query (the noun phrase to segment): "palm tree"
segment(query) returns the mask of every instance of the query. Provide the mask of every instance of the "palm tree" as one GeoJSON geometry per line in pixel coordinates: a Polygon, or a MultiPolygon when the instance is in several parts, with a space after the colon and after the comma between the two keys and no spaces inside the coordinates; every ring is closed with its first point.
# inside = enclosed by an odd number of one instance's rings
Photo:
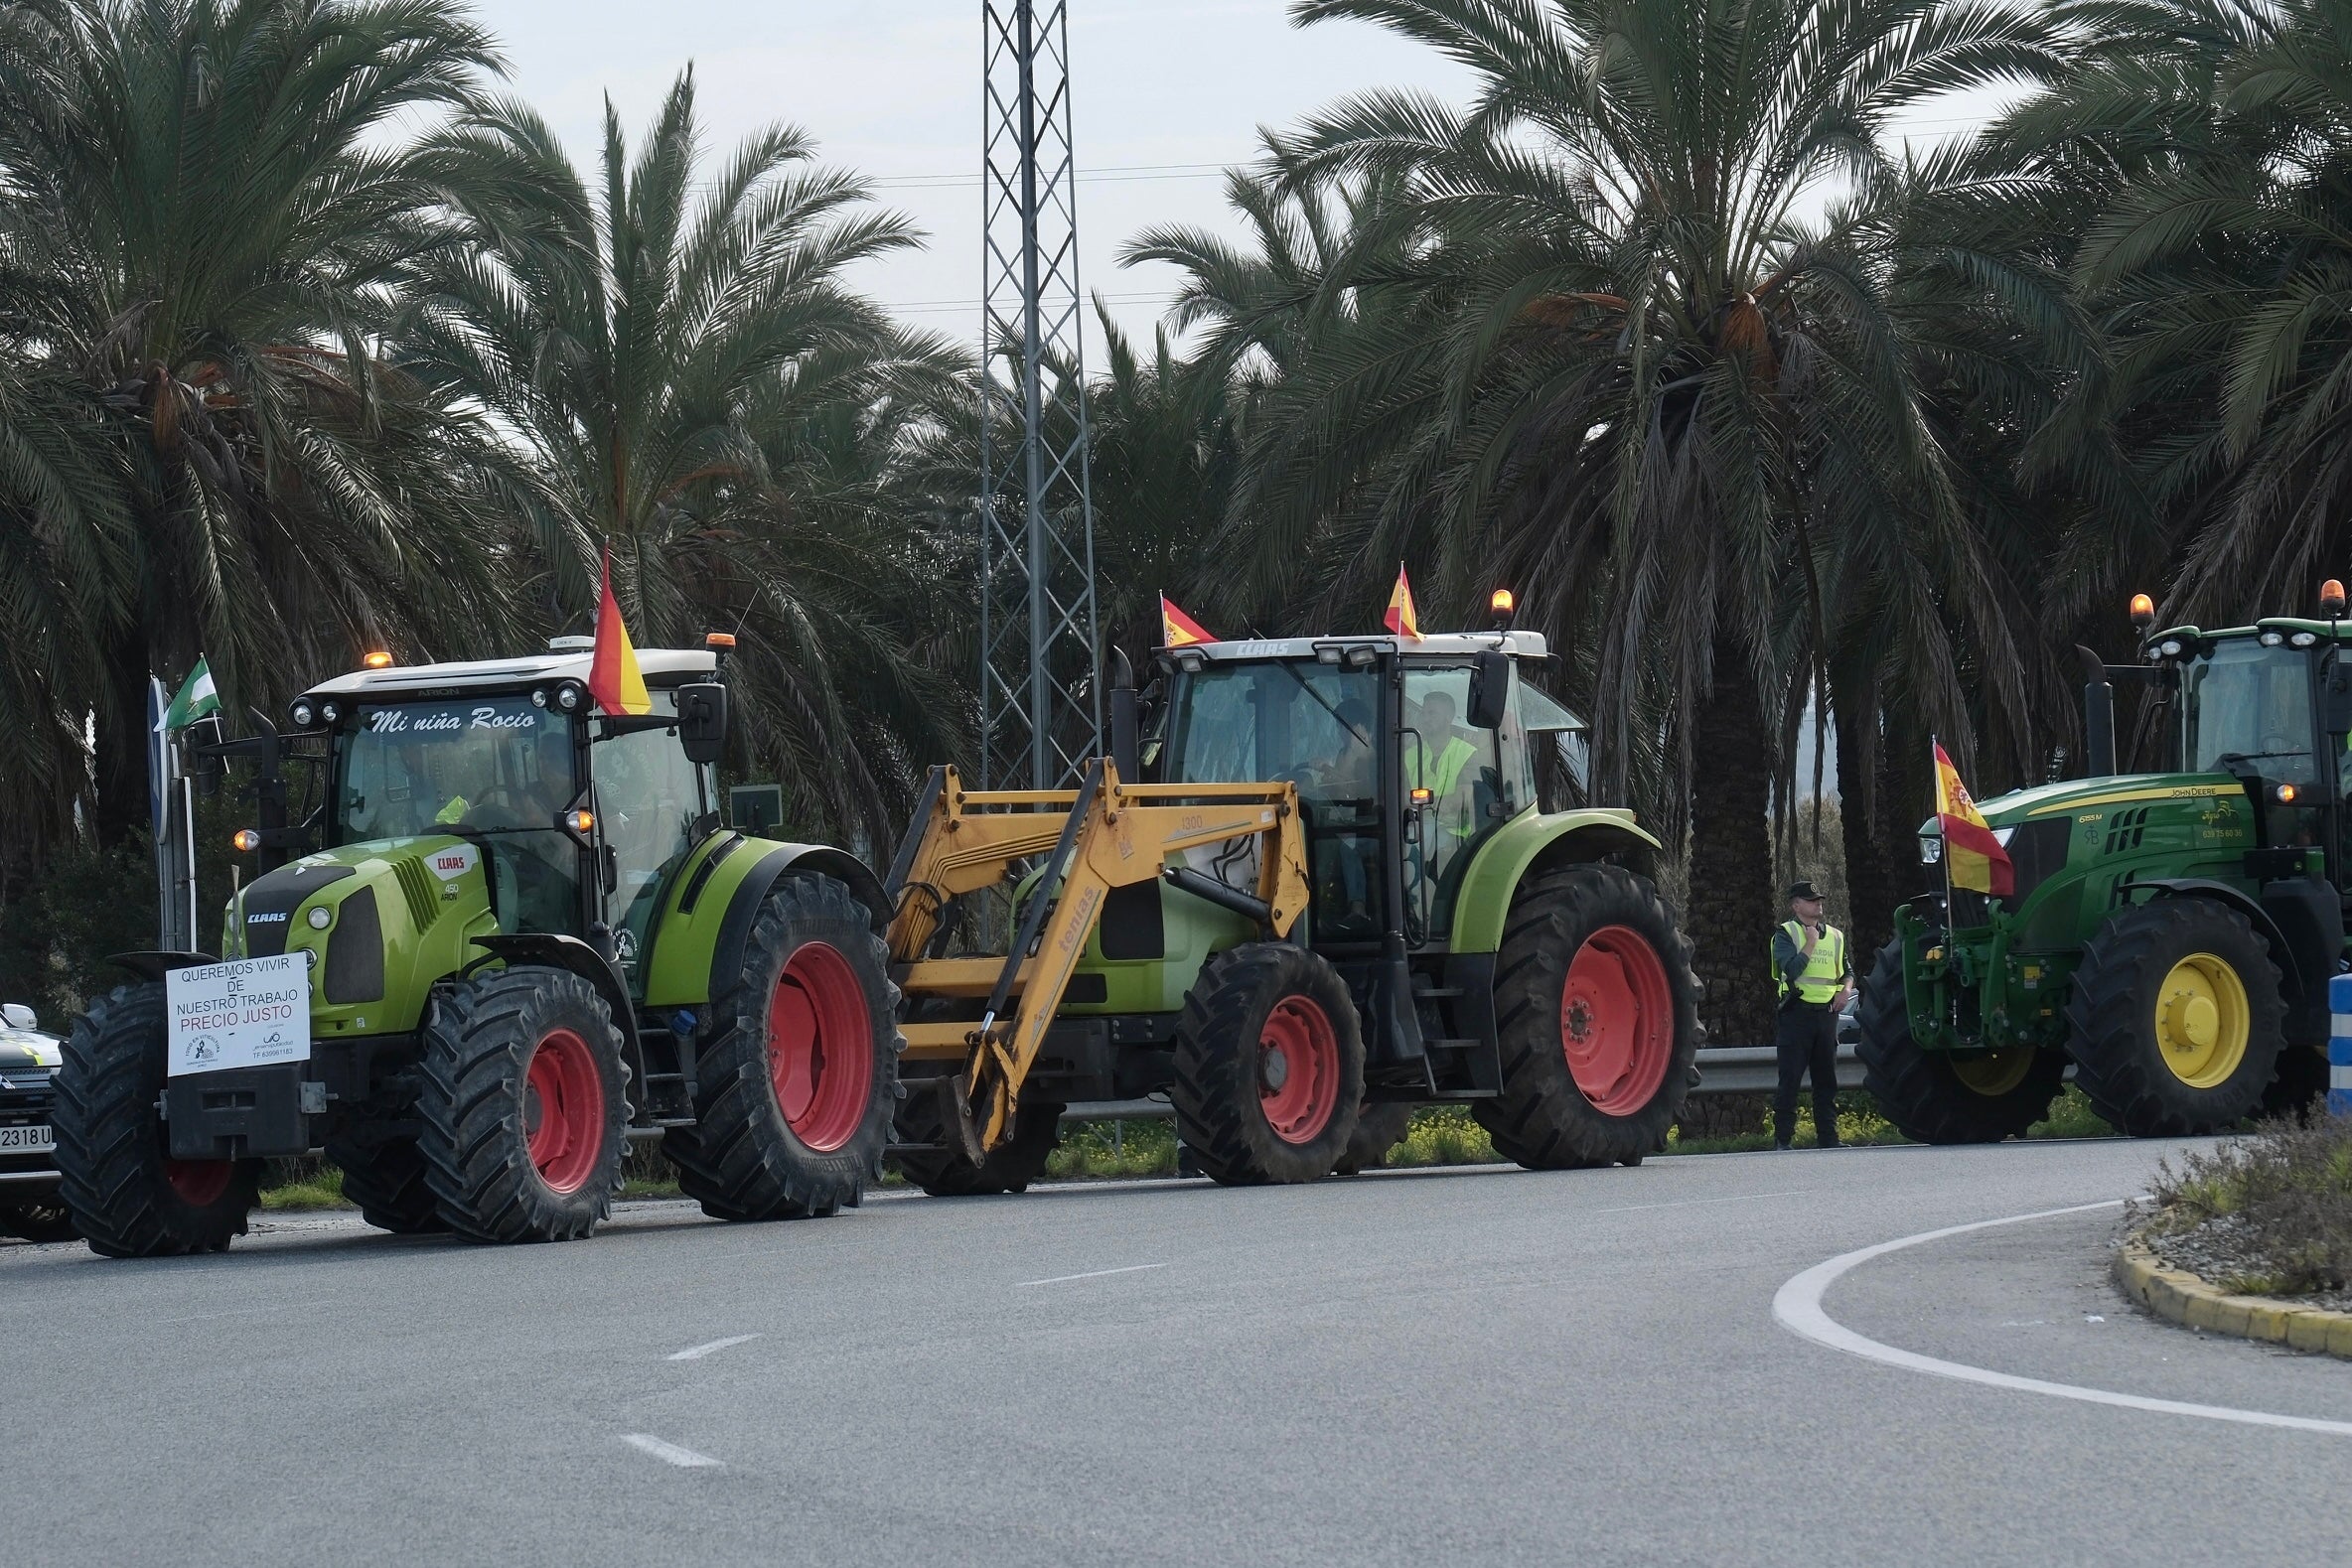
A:
{"type": "Polygon", "coordinates": [[[2152,0],[2104,14],[2103,46],[2063,87],[2018,111],[2005,131],[2022,166],[2044,180],[2071,182],[2081,239],[2072,259],[2084,300],[2112,323],[2118,365],[2114,417],[2127,433],[2146,501],[2137,549],[2108,558],[2172,560],[2166,615],[2210,620],[2309,610],[2315,585],[2352,550],[2352,5],[2343,0],[2152,0]]]}
{"type": "Polygon", "coordinates": [[[1880,561],[1921,552],[1948,574],[1940,596],[1904,581],[1906,656],[1957,723],[1967,711],[1948,647],[1950,624],[1979,622],[1980,679],[2012,693],[2020,683],[1975,539],[1913,380],[1922,324],[1897,308],[1906,174],[1885,148],[1889,115],[1928,94],[2060,68],[2046,23],[2022,8],[1899,0],[1298,0],[1293,18],[1369,20],[1429,44],[1473,73],[1467,107],[1394,89],[1343,100],[1283,142],[1293,183],[1340,177],[1394,182],[1410,194],[1323,276],[1324,308],[1362,319],[1261,399],[1233,515],[1255,536],[1260,577],[1295,581],[1303,559],[1363,598],[1406,555],[1426,562],[1439,606],[1459,607],[1501,575],[1567,654],[1596,717],[1597,786],[1621,799],[1653,752],[1670,785],[1651,805],[1672,836],[1688,821],[1695,866],[1689,916],[1719,1036],[1767,1039],[1771,996],[1760,945],[1774,909],[1768,824],[1782,737],[1820,676],[1836,613],[1824,571],[1857,539],[1880,561]]]}
{"type": "Polygon", "coordinates": [[[487,39],[447,0],[31,0],[10,8],[0,46],[0,358],[18,357],[53,395],[16,413],[0,442],[0,470],[54,569],[13,580],[18,595],[51,592],[82,615],[74,635],[102,652],[89,679],[66,644],[42,651],[53,703],[95,715],[97,827],[109,844],[145,816],[144,692],[150,673],[178,673],[205,649],[227,692],[259,701],[384,638],[454,636],[493,620],[492,490],[477,429],[382,366],[375,353],[397,265],[449,238],[428,219],[438,190],[420,179],[415,153],[384,141],[401,117],[453,105],[497,63],[487,39]],[[69,445],[86,454],[72,485],[56,455],[69,445]]]}
{"type": "Polygon", "coordinates": [[[479,248],[428,252],[415,260],[403,365],[444,393],[477,402],[526,444],[549,503],[537,520],[538,593],[551,620],[575,621],[590,609],[599,550],[610,547],[621,600],[640,641],[696,646],[706,630],[746,632],[737,678],[750,757],[784,777],[808,828],[827,827],[884,844],[901,819],[914,770],[956,745],[963,706],[936,671],[908,655],[934,588],[926,545],[890,476],[890,461],[927,417],[956,398],[957,359],[941,342],[901,331],[841,280],[850,265],[917,242],[899,216],[859,210],[867,189],[854,175],[813,167],[810,139],[788,125],[755,133],[699,191],[692,72],[679,76],[633,159],[610,102],[594,180],[572,165],[544,120],[516,102],[488,103],[426,148],[479,248]]]}

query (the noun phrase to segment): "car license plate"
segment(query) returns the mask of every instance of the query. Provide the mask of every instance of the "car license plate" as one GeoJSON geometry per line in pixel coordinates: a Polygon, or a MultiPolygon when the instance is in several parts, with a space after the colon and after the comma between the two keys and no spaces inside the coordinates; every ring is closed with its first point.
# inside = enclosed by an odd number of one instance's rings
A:
{"type": "Polygon", "coordinates": [[[55,1141],[53,1129],[46,1124],[0,1126],[0,1154],[48,1153],[54,1151],[55,1141]]]}

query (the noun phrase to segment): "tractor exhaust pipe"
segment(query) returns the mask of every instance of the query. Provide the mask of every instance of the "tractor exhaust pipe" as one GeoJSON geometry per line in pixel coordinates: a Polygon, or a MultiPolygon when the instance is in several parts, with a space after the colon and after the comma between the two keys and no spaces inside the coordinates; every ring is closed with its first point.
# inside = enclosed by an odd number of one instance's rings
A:
{"type": "Polygon", "coordinates": [[[1130,662],[1122,649],[1114,646],[1109,650],[1111,663],[1111,684],[1109,694],[1110,755],[1119,779],[1127,783],[1138,782],[1141,772],[1139,757],[1139,703],[1130,662]]]}
{"type": "Polygon", "coordinates": [[[2114,777],[2118,771],[2114,695],[2103,659],[2093,649],[2077,644],[2076,649],[2084,674],[2085,766],[2086,778],[2114,777]]]}

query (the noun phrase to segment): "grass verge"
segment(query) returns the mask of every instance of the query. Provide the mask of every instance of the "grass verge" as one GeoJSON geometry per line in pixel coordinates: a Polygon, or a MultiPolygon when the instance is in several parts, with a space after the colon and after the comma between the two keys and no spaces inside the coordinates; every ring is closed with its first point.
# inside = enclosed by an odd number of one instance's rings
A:
{"type": "Polygon", "coordinates": [[[2234,1294],[2307,1299],[2338,1310],[2352,1310],[2352,1119],[2314,1115],[2307,1119],[2261,1122],[2249,1136],[2163,1160],[2151,1185],[2153,1205],[2142,1211],[2137,1234],[2166,1261],[2234,1294]]]}

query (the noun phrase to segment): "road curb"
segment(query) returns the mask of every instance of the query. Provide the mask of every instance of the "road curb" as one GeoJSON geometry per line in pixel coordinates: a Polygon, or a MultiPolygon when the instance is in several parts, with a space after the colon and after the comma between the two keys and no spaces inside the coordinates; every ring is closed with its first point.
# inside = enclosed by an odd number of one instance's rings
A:
{"type": "Polygon", "coordinates": [[[2298,1351],[2352,1359],[2352,1314],[2283,1304],[2274,1299],[2226,1293],[2194,1273],[2166,1266],[2150,1248],[2138,1240],[2129,1240],[2117,1252],[2113,1266],[2114,1279],[2125,1294],[2159,1316],[2185,1327],[2282,1345],[2298,1351]]]}

